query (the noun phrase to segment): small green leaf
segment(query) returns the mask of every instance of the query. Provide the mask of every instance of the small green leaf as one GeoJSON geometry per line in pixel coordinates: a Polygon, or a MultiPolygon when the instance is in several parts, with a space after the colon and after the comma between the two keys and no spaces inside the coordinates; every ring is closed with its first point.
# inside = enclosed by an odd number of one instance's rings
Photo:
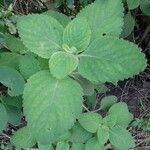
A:
{"type": "Polygon", "coordinates": [[[73,143],[71,150],[85,150],[85,144],[79,143],[73,143]]]}
{"type": "Polygon", "coordinates": [[[73,74],[74,79],[80,84],[83,89],[84,95],[89,96],[93,95],[94,93],[94,84],[88,80],[82,77],[81,75],[77,74],[73,74]]]}
{"type": "Polygon", "coordinates": [[[140,5],[140,1],[142,0],[127,0],[128,8],[131,10],[136,8],[140,5]]]}
{"type": "Polygon", "coordinates": [[[27,121],[32,133],[41,144],[49,144],[49,142],[53,142],[57,141],[58,138],[65,133],[70,129],[71,129],[74,124],[74,123],[81,113],[82,111],[82,95],[83,97],[82,89],[78,83],[73,80],[69,78],[66,78],[62,80],[58,80],[52,76],[49,72],[50,71],[40,71],[34,75],[29,78],[24,90],[23,99],[24,112],[27,121]]]}
{"type": "Polygon", "coordinates": [[[84,77],[91,81],[100,82],[104,83],[107,82],[118,82],[119,80],[123,80],[133,76],[144,70],[147,65],[146,58],[145,60],[145,56],[142,52],[141,54],[141,49],[137,47],[138,46],[134,44],[124,40],[113,37],[109,37],[105,36],[106,37],[100,37],[96,40],[91,43],[87,50],[80,54],[80,59],[78,69],[80,74],[84,77]]]}
{"type": "Polygon", "coordinates": [[[129,11],[124,17],[124,25],[123,30],[121,36],[122,37],[124,38],[130,35],[134,29],[135,24],[135,20],[129,11]]]}
{"type": "Polygon", "coordinates": [[[18,148],[25,148],[23,149],[29,148],[36,144],[36,142],[28,128],[29,127],[25,127],[20,129],[16,132],[15,132],[11,139],[11,142],[18,148]]]}
{"type": "Polygon", "coordinates": [[[79,123],[76,123],[73,127],[70,132],[71,132],[71,136],[69,140],[73,143],[84,143],[88,141],[86,140],[89,140],[92,136],[92,134],[88,132],[82,127],[81,126],[79,123]]]}
{"type": "Polygon", "coordinates": [[[95,133],[98,129],[102,122],[102,118],[99,114],[95,113],[90,113],[92,112],[88,113],[83,113],[79,118],[79,122],[82,126],[83,128],[92,133],[95,133]]]}
{"type": "Polygon", "coordinates": [[[57,11],[47,10],[49,11],[44,12],[43,14],[50,16],[56,19],[59,23],[65,27],[66,27],[71,20],[69,17],[61,13],[60,13],[57,11]]]}
{"type": "Polygon", "coordinates": [[[75,47],[76,48],[78,53],[84,51],[88,46],[90,42],[91,34],[91,30],[87,22],[84,18],[76,18],[68,24],[64,31],[63,36],[63,43],[68,45],[71,49],[71,47],[75,47]]]}
{"type": "Polygon", "coordinates": [[[6,128],[8,119],[7,112],[5,107],[1,102],[0,105],[0,132],[6,128]]]}
{"type": "Polygon", "coordinates": [[[34,74],[41,70],[40,63],[39,62],[34,56],[30,55],[25,55],[20,58],[19,68],[21,73],[24,77],[26,79],[27,79],[34,74]]]}
{"type": "Polygon", "coordinates": [[[115,127],[110,130],[110,135],[109,139],[111,143],[116,149],[121,150],[127,150],[131,148],[134,148],[135,144],[134,140],[130,133],[125,129],[120,127],[115,127]]]}
{"type": "Polygon", "coordinates": [[[117,115],[115,114],[109,114],[109,115],[103,118],[103,124],[108,127],[111,128],[115,126],[117,122],[117,115]]]}
{"type": "Polygon", "coordinates": [[[77,16],[78,17],[82,17],[86,19],[90,26],[92,31],[92,41],[97,38],[104,34],[108,35],[117,36],[117,38],[120,34],[122,30],[123,22],[123,5],[121,0],[96,0],[95,2],[87,6],[83,9],[81,10],[77,16]]]}
{"type": "Polygon", "coordinates": [[[85,146],[85,150],[104,150],[104,145],[101,145],[98,140],[94,137],[92,138],[87,142],[85,146]]]}
{"type": "Polygon", "coordinates": [[[51,57],[49,61],[49,66],[51,74],[55,77],[59,79],[65,78],[66,77],[70,74],[77,68],[78,64],[78,58],[74,55],[69,53],[63,52],[57,52],[55,53],[54,53],[51,57]]]}
{"type": "Polygon", "coordinates": [[[101,128],[100,126],[97,132],[97,135],[99,143],[102,145],[103,145],[108,141],[109,137],[109,128],[105,126],[101,126],[101,128]]]}
{"type": "Polygon", "coordinates": [[[142,2],[140,4],[140,8],[143,13],[147,15],[150,15],[150,1],[146,0],[142,0],[142,2]]]}
{"type": "Polygon", "coordinates": [[[116,124],[118,125],[126,128],[132,120],[133,118],[131,117],[131,113],[129,111],[126,103],[120,102],[115,104],[109,109],[108,113],[111,115],[116,115],[117,117],[116,124]]]}
{"type": "Polygon", "coordinates": [[[100,108],[107,111],[108,109],[109,111],[109,109],[113,104],[117,103],[118,99],[116,96],[108,96],[104,97],[101,101],[100,105],[101,107],[100,108]]]}
{"type": "Polygon", "coordinates": [[[39,150],[54,150],[52,145],[51,144],[45,145],[41,145],[43,144],[38,143],[38,146],[39,150]]]}
{"type": "Polygon", "coordinates": [[[17,96],[22,94],[24,89],[24,86],[25,82],[23,78],[19,73],[19,72],[14,69],[7,67],[0,67],[0,82],[4,85],[8,87],[8,94],[11,96],[17,96]]]}
{"type": "Polygon", "coordinates": [[[62,142],[58,142],[57,145],[56,150],[69,150],[69,144],[66,142],[60,141],[62,142]]]}
{"type": "Polygon", "coordinates": [[[2,52],[4,53],[0,53],[0,66],[5,66],[13,68],[18,70],[19,66],[19,62],[20,58],[21,55],[14,53],[6,52],[2,52]]]}
{"type": "Polygon", "coordinates": [[[61,50],[62,43],[63,27],[57,20],[49,16],[40,14],[41,15],[35,14],[31,14],[33,15],[29,15],[21,17],[18,20],[17,26],[19,33],[20,36],[23,42],[28,49],[29,50],[34,53],[44,58],[50,58],[51,55],[55,52],[59,50],[61,50]]]}

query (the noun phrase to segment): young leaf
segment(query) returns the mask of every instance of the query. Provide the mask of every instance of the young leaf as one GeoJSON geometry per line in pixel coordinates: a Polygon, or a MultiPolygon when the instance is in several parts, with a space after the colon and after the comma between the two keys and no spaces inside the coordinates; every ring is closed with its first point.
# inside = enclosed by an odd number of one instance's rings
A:
{"type": "Polygon", "coordinates": [[[52,145],[51,144],[45,145],[41,145],[43,144],[38,143],[38,146],[39,150],[54,150],[52,145]]]}
{"type": "Polygon", "coordinates": [[[92,136],[92,134],[88,132],[82,127],[81,126],[79,123],[76,123],[73,127],[70,132],[71,132],[71,136],[69,140],[73,143],[84,143],[88,141],[92,136]]]}
{"type": "Polygon", "coordinates": [[[51,55],[55,52],[61,49],[62,43],[63,28],[61,24],[55,19],[51,17],[46,15],[41,15],[36,14],[32,15],[29,15],[19,18],[17,25],[18,30],[21,38],[26,47],[32,52],[44,58],[50,58],[51,55]]]}
{"type": "Polygon", "coordinates": [[[109,114],[109,115],[103,118],[103,124],[108,127],[111,128],[115,126],[117,122],[117,115],[115,114],[109,114]]]}
{"type": "Polygon", "coordinates": [[[11,141],[16,147],[17,148],[25,148],[23,149],[29,148],[36,144],[36,141],[32,135],[29,129],[27,128],[29,127],[24,127],[20,129],[16,132],[14,134],[11,139],[11,141]]]}
{"type": "Polygon", "coordinates": [[[128,8],[131,10],[136,8],[140,5],[140,1],[142,0],[127,0],[128,8]]]}
{"type": "Polygon", "coordinates": [[[82,126],[83,128],[92,133],[95,133],[98,129],[100,126],[102,122],[102,118],[99,114],[95,113],[83,113],[79,118],[79,122],[82,126]]]}
{"type": "Polygon", "coordinates": [[[141,0],[140,7],[141,10],[144,14],[149,15],[150,15],[150,2],[145,0],[141,0]]]}
{"type": "Polygon", "coordinates": [[[80,75],[78,74],[74,74],[73,76],[76,81],[80,84],[83,89],[84,95],[89,96],[93,95],[94,93],[94,84],[88,80],[84,78],[80,75]]]}
{"type": "Polygon", "coordinates": [[[123,22],[123,5],[121,0],[96,0],[95,2],[89,5],[80,11],[77,17],[84,17],[88,22],[91,28],[92,32],[92,41],[97,38],[104,34],[108,35],[117,36],[117,38],[120,34],[122,30],[123,22]]]}
{"type": "Polygon", "coordinates": [[[63,142],[58,142],[57,145],[56,150],[69,150],[69,144],[66,142],[65,142],[61,141],[63,142]]]}
{"type": "Polygon", "coordinates": [[[7,123],[8,119],[7,112],[5,107],[1,102],[0,104],[0,132],[6,128],[7,123]]]}
{"type": "Polygon", "coordinates": [[[4,85],[8,87],[8,94],[11,96],[17,96],[22,94],[23,92],[25,82],[23,78],[19,73],[19,72],[14,69],[7,67],[0,67],[0,82],[4,85]]]}
{"type": "Polygon", "coordinates": [[[0,53],[0,66],[5,66],[13,68],[18,70],[19,66],[19,62],[20,58],[21,55],[14,53],[6,52],[2,52],[4,53],[0,53]]]}
{"type": "Polygon", "coordinates": [[[65,78],[66,77],[70,74],[77,68],[78,64],[78,58],[74,55],[69,53],[63,52],[57,52],[55,53],[54,53],[51,57],[49,61],[49,66],[51,74],[55,77],[59,79],[65,78]]]}
{"type": "Polygon", "coordinates": [[[98,140],[94,137],[92,138],[87,142],[85,146],[85,150],[104,150],[104,145],[101,145],[98,140]]]}
{"type": "Polygon", "coordinates": [[[100,107],[101,106],[100,108],[107,111],[108,109],[109,111],[109,109],[113,104],[117,103],[118,99],[116,96],[108,96],[104,97],[101,101],[100,107]]]}
{"type": "Polygon", "coordinates": [[[86,51],[81,54],[80,56],[79,69],[79,73],[84,77],[91,81],[99,82],[99,81],[103,83],[108,82],[118,82],[119,80],[123,80],[133,76],[133,75],[137,74],[145,69],[146,65],[146,61],[145,57],[143,53],[141,53],[141,49],[139,48],[135,45],[134,44],[124,40],[112,37],[98,37],[100,38],[94,41],[93,41],[86,51]]]}
{"type": "Polygon", "coordinates": [[[49,10],[43,13],[44,14],[50,16],[56,19],[62,26],[66,27],[71,20],[69,17],[63,14],[56,11],[49,10]]]}
{"type": "Polygon", "coordinates": [[[84,51],[88,46],[90,42],[91,36],[91,30],[87,22],[84,18],[76,18],[68,24],[64,31],[63,36],[63,43],[69,46],[69,48],[74,47],[76,48],[76,52],[78,53],[84,51]]]}
{"type": "Polygon", "coordinates": [[[81,114],[82,108],[82,98],[83,94],[80,85],[73,80],[69,78],[66,78],[62,80],[57,80],[56,78],[52,77],[49,71],[41,71],[29,78],[24,90],[23,99],[24,112],[26,116],[27,122],[28,120],[28,125],[31,129],[31,131],[39,142],[42,144],[49,144],[49,142],[53,142],[57,140],[62,134],[66,133],[66,131],[72,127],[76,119],[81,114]]]}
{"type": "Polygon", "coordinates": [[[85,144],[79,143],[73,143],[71,150],[85,150],[85,144]]]}
{"type": "Polygon", "coordinates": [[[118,125],[126,128],[131,121],[132,121],[133,117],[133,115],[131,118],[131,113],[129,111],[126,103],[120,102],[116,104],[115,104],[109,109],[108,113],[111,115],[116,115],[117,117],[116,124],[118,125]]]}
{"type": "Polygon", "coordinates": [[[97,132],[97,135],[99,143],[102,145],[103,145],[108,141],[109,137],[109,128],[105,126],[101,126],[101,128],[100,126],[97,132]]]}
{"type": "Polygon", "coordinates": [[[125,38],[126,37],[130,35],[134,29],[135,24],[135,20],[132,16],[130,12],[128,13],[124,16],[124,25],[123,30],[121,34],[121,37],[125,38]]]}
{"type": "Polygon", "coordinates": [[[24,77],[26,79],[27,79],[34,74],[41,70],[40,64],[38,60],[34,57],[31,55],[25,55],[20,58],[19,68],[21,73],[24,77]]]}
{"type": "Polygon", "coordinates": [[[125,129],[121,127],[115,127],[110,130],[110,135],[109,139],[111,143],[116,149],[121,150],[127,150],[131,148],[134,148],[135,144],[134,140],[130,133],[125,129]]]}

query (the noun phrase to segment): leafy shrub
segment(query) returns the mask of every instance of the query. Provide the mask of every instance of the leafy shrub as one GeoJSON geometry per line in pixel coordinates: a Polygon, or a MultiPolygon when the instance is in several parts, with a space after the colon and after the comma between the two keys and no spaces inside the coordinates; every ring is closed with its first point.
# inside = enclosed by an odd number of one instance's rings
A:
{"type": "MultiPolygon", "coordinates": [[[[0,126],[1,131],[5,128],[7,124],[11,119],[10,114],[7,109],[8,105],[7,100],[13,98],[18,99],[18,96],[23,94],[23,111],[27,121],[27,126],[17,131],[12,137],[11,142],[18,148],[28,148],[38,143],[40,149],[52,149],[56,147],[56,150],[67,150],[71,147],[72,150],[95,150],[104,149],[105,144],[110,142],[115,149],[124,150],[134,147],[134,139],[127,130],[128,125],[132,121],[133,117],[129,111],[127,106],[124,102],[117,103],[117,97],[111,96],[104,98],[101,103],[101,108],[108,113],[103,118],[100,114],[93,112],[82,113],[83,96],[91,97],[94,93],[94,89],[101,91],[103,89],[97,89],[98,85],[102,86],[106,82],[110,82],[116,84],[119,80],[123,80],[132,77],[145,69],[146,65],[146,59],[140,48],[134,44],[120,38],[123,26],[123,3],[119,0],[97,0],[80,11],[73,20],[60,13],[51,11],[41,14],[31,14],[17,18],[17,27],[20,38],[5,34],[2,35],[4,39],[3,46],[12,52],[7,52],[3,51],[1,54],[0,69],[0,82],[8,88],[8,96],[1,98],[1,113],[0,122],[4,122],[0,126]]],[[[16,103],[10,105],[16,108],[20,110],[18,104],[21,100],[16,100],[16,103]]],[[[12,116],[16,116],[17,113],[12,116]]]]}

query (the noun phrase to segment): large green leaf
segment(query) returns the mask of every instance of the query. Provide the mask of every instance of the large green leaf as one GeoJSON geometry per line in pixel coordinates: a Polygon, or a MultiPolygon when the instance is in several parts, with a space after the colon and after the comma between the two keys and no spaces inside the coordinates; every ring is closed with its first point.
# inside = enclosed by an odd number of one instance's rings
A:
{"type": "Polygon", "coordinates": [[[32,52],[44,58],[48,58],[55,52],[61,49],[62,43],[63,27],[58,21],[51,17],[46,15],[41,15],[36,14],[32,15],[29,15],[21,17],[18,21],[17,27],[21,38],[26,47],[32,52]]]}
{"type": "Polygon", "coordinates": [[[71,138],[70,136],[69,141],[71,141],[73,143],[84,143],[88,141],[86,140],[89,140],[92,136],[92,134],[84,129],[79,123],[76,123],[73,127],[70,132],[71,132],[71,138]]]}
{"type": "Polygon", "coordinates": [[[85,50],[88,46],[90,42],[91,36],[91,30],[87,21],[83,18],[76,18],[72,21],[71,21],[65,29],[63,35],[63,43],[68,45],[70,47],[68,48],[74,47],[76,48],[76,52],[80,52],[85,50]]]}
{"type": "Polygon", "coordinates": [[[133,118],[133,117],[129,111],[126,103],[121,102],[116,104],[115,104],[110,108],[108,112],[110,116],[111,115],[116,115],[117,118],[116,123],[118,125],[126,128],[132,120],[133,118]]]}
{"type": "Polygon", "coordinates": [[[134,148],[135,145],[134,140],[130,133],[125,129],[120,127],[116,127],[112,128],[110,132],[110,136],[109,139],[111,143],[116,149],[121,150],[129,150],[130,148],[134,148]]]}
{"type": "Polygon", "coordinates": [[[11,139],[11,142],[18,148],[25,148],[23,149],[29,148],[36,144],[36,141],[30,132],[31,131],[27,128],[29,127],[25,127],[20,129],[16,132],[15,132],[11,139]]]}
{"type": "Polygon", "coordinates": [[[19,67],[19,63],[20,57],[21,55],[14,53],[6,52],[4,52],[0,54],[0,66],[6,66],[16,69],[20,68],[19,67]]]}
{"type": "Polygon", "coordinates": [[[24,112],[26,116],[28,123],[29,128],[30,127],[31,131],[39,142],[44,144],[48,144],[50,141],[52,142],[56,141],[59,137],[72,127],[76,119],[81,114],[82,108],[82,96],[83,94],[80,85],[73,80],[69,78],[66,78],[62,80],[58,80],[52,76],[49,72],[50,71],[40,71],[28,79],[28,81],[25,87],[23,98],[24,98],[23,103],[24,108],[24,112]]]}
{"type": "Polygon", "coordinates": [[[79,69],[79,73],[84,77],[91,81],[99,82],[98,81],[105,83],[103,82],[116,82],[120,80],[123,80],[127,78],[131,77],[136,74],[137,74],[145,69],[146,65],[146,61],[145,57],[143,53],[141,53],[141,49],[139,48],[134,44],[124,40],[115,38],[113,37],[100,37],[100,38],[92,42],[88,49],[80,55],[79,69]]]}
{"type": "Polygon", "coordinates": [[[104,150],[104,145],[101,145],[98,140],[94,137],[92,138],[87,142],[85,146],[85,150],[104,150]]]}
{"type": "Polygon", "coordinates": [[[26,79],[27,79],[34,74],[41,70],[40,63],[34,56],[30,55],[25,55],[20,58],[19,68],[21,73],[24,77],[26,79]]]}
{"type": "Polygon", "coordinates": [[[23,78],[19,73],[19,72],[14,69],[7,67],[0,67],[0,82],[4,85],[8,87],[8,94],[11,96],[17,96],[22,94],[24,89],[24,86],[25,82],[23,78]]]}
{"type": "Polygon", "coordinates": [[[95,133],[98,129],[100,126],[102,122],[102,118],[99,114],[90,112],[91,113],[83,113],[79,118],[79,122],[82,126],[83,128],[92,133],[95,133]]]}
{"type": "Polygon", "coordinates": [[[79,12],[78,17],[84,17],[88,22],[92,30],[92,40],[93,40],[101,35],[106,34],[106,35],[119,36],[122,30],[123,22],[123,5],[121,0],[96,0],[95,2],[89,5],[83,9],[79,12]]]}
{"type": "Polygon", "coordinates": [[[56,11],[49,10],[49,11],[44,12],[43,14],[50,16],[54,18],[58,21],[60,22],[58,23],[61,23],[65,28],[67,25],[71,20],[69,17],[63,14],[56,11]]]}
{"type": "Polygon", "coordinates": [[[54,77],[58,78],[59,79],[65,78],[66,77],[70,74],[77,68],[78,64],[78,58],[74,55],[69,53],[63,52],[57,52],[53,54],[50,59],[49,64],[50,71],[54,77]]]}
{"type": "Polygon", "coordinates": [[[5,107],[1,102],[0,104],[0,132],[6,128],[7,123],[8,119],[7,112],[5,107]]]}
{"type": "Polygon", "coordinates": [[[127,0],[128,8],[131,10],[136,8],[140,5],[140,1],[142,0],[127,0]]]}

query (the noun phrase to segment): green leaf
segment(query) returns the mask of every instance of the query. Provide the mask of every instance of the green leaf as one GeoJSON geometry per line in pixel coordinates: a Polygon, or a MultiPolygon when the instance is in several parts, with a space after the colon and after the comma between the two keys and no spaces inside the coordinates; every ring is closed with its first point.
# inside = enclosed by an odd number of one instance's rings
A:
{"type": "Polygon", "coordinates": [[[69,144],[66,142],[60,141],[62,142],[58,142],[57,145],[56,150],[69,150],[69,144]]]}
{"type": "Polygon", "coordinates": [[[118,125],[126,128],[133,119],[131,116],[131,114],[128,109],[127,104],[123,102],[118,102],[120,103],[115,104],[109,109],[108,113],[111,115],[116,115],[117,117],[116,124],[118,125]]]}
{"type": "Polygon", "coordinates": [[[131,10],[136,8],[140,5],[140,1],[142,0],[127,0],[128,8],[131,10]]]}
{"type": "Polygon", "coordinates": [[[20,36],[23,42],[28,49],[32,52],[44,58],[50,58],[51,55],[55,52],[59,50],[61,50],[62,42],[63,28],[61,24],[55,19],[51,17],[46,15],[41,15],[35,14],[33,15],[29,15],[19,18],[17,26],[20,36]]]}
{"type": "Polygon", "coordinates": [[[88,49],[80,55],[79,69],[79,73],[84,77],[91,81],[99,82],[99,81],[103,83],[108,82],[118,82],[119,80],[123,80],[133,76],[133,75],[137,74],[145,69],[146,65],[146,61],[145,57],[143,53],[141,53],[141,49],[139,48],[134,44],[124,40],[112,37],[100,37],[100,38],[92,42],[88,49]]]}
{"type": "Polygon", "coordinates": [[[8,49],[13,52],[20,53],[24,53],[28,50],[27,49],[19,38],[17,38],[14,36],[9,34],[5,34],[5,40],[7,49],[8,49]]]}
{"type": "Polygon", "coordinates": [[[88,80],[84,78],[80,75],[76,73],[77,74],[73,74],[74,79],[80,84],[83,89],[84,95],[89,96],[93,95],[94,93],[94,87],[93,83],[88,80]]]}
{"type": "Polygon", "coordinates": [[[110,135],[109,139],[111,143],[116,149],[121,150],[127,150],[131,148],[134,148],[135,145],[134,140],[130,133],[125,129],[120,127],[115,127],[110,130],[110,135]]]}
{"type": "Polygon", "coordinates": [[[63,14],[56,11],[49,10],[43,13],[44,14],[50,16],[56,19],[62,26],[66,27],[71,20],[69,17],[63,14]]]}
{"type": "Polygon", "coordinates": [[[147,15],[150,15],[150,1],[146,0],[142,0],[142,2],[140,4],[140,8],[143,13],[147,15]]]}
{"type": "Polygon", "coordinates": [[[88,22],[91,28],[92,32],[92,41],[97,38],[104,34],[108,35],[117,36],[117,38],[120,34],[122,30],[123,22],[123,5],[121,0],[96,0],[95,2],[87,6],[83,9],[81,10],[77,16],[78,17],[84,17],[88,22]]]}
{"type": "Polygon", "coordinates": [[[24,113],[28,122],[28,126],[30,127],[32,132],[38,141],[42,144],[49,144],[49,142],[55,142],[62,134],[66,133],[66,131],[72,127],[76,119],[81,114],[82,108],[82,98],[83,94],[80,85],[73,80],[69,78],[66,78],[62,80],[57,80],[56,78],[52,77],[49,71],[41,71],[29,78],[24,90],[23,99],[24,113]]]}
{"type": "Polygon", "coordinates": [[[6,128],[8,119],[7,112],[5,107],[1,102],[0,105],[0,132],[6,128]]]}
{"type": "Polygon", "coordinates": [[[21,73],[25,79],[27,79],[34,74],[41,70],[40,64],[38,60],[34,57],[31,55],[25,55],[20,58],[19,68],[21,73]]]}
{"type": "Polygon", "coordinates": [[[117,122],[117,115],[115,114],[109,114],[109,115],[103,118],[103,124],[108,127],[111,128],[115,126],[117,122]]]}
{"type": "Polygon", "coordinates": [[[108,141],[109,137],[109,128],[105,126],[101,126],[101,128],[100,126],[97,132],[97,136],[100,144],[103,145],[108,141]]]}
{"type": "Polygon", "coordinates": [[[19,66],[20,55],[15,53],[5,52],[4,52],[0,54],[0,66],[5,66],[13,68],[18,70],[19,66]]]}
{"type": "Polygon", "coordinates": [[[68,24],[64,31],[63,36],[63,43],[68,45],[70,47],[68,48],[74,47],[76,48],[76,52],[78,53],[84,51],[88,46],[90,42],[91,36],[91,30],[87,22],[84,18],[76,18],[68,24]]]}
{"type": "Polygon", "coordinates": [[[122,37],[124,38],[130,35],[134,29],[135,24],[135,20],[132,16],[130,12],[128,12],[124,17],[124,25],[123,30],[121,36],[122,37]]]}
{"type": "Polygon", "coordinates": [[[7,67],[0,67],[0,82],[4,85],[8,87],[8,94],[11,96],[17,96],[22,94],[24,89],[24,86],[25,82],[21,75],[20,76],[19,72],[14,69],[7,67]]]}
{"type": "Polygon", "coordinates": [[[100,108],[107,111],[108,109],[109,111],[109,109],[113,104],[117,103],[118,99],[116,96],[108,96],[104,97],[101,101],[100,105],[101,107],[100,108]]]}
{"type": "Polygon", "coordinates": [[[92,138],[87,142],[85,146],[85,150],[104,150],[104,146],[99,143],[98,140],[94,137],[92,138]]]}
{"type": "Polygon", "coordinates": [[[55,53],[51,56],[51,57],[49,61],[49,66],[51,74],[55,77],[59,79],[65,78],[66,77],[70,74],[77,68],[78,64],[78,58],[76,56],[69,53],[63,52],[57,52],[55,53]]]}
{"type": "Polygon", "coordinates": [[[21,109],[20,109],[16,107],[7,105],[6,108],[8,116],[8,122],[12,124],[17,126],[18,125],[19,125],[21,120],[22,114],[21,109]]]}
{"type": "Polygon", "coordinates": [[[71,132],[71,136],[69,140],[73,143],[84,143],[88,141],[92,136],[92,134],[88,132],[82,127],[81,126],[79,123],[76,123],[73,127],[70,132],[71,132]]]}
{"type": "Polygon", "coordinates": [[[92,133],[95,133],[98,129],[100,126],[102,122],[102,118],[99,114],[90,112],[91,113],[83,113],[79,118],[79,122],[82,126],[83,128],[92,133]]]}
{"type": "Polygon", "coordinates": [[[36,142],[31,133],[29,129],[27,128],[29,127],[24,127],[20,129],[16,132],[14,134],[11,139],[11,142],[18,148],[25,148],[23,149],[29,148],[36,144],[36,142]]]}
{"type": "Polygon", "coordinates": [[[52,145],[51,144],[45,145],[41,145],[43,144],[38,143],[38,146],[39,150],[54,150],[52,145]]]}
{"type": "Polygon", "coordinates": [[[85,150],[85,144],[79,143],[73,143],[71,150],[85,150]]]}

